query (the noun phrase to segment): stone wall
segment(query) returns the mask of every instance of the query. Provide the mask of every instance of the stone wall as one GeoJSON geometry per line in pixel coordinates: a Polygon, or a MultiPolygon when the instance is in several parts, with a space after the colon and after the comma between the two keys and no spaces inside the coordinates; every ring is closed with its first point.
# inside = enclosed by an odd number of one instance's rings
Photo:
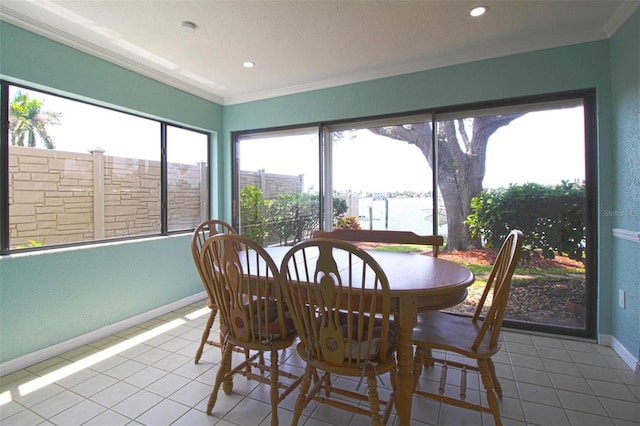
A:
{"type": "Polygon", "coordinates": [[[263,170],[255,172],[249,171],[241,171],[239,184],[240,188],[253,185],[262,190],[263,198],[267,200],[276,198],[278,194],[293,194],[303,192],[304,184],[303,179],[303,175],[294,176],[290,175],[274,174],[268,174],[263,170]]]}
{"type": "MultiPolygon", "coordinates": [[[[160,161],[105,156],[102,150],[97,149],[88,154],[22,147],[9,146],[9,217],[10,243],[12,248],[34,245],[51,245],[139,235],[158,234],[161,230],[160,161]]],[[[168,163],[168,230],[192,229],[208,217],[208,166],[204,163],[197,165],[168,163]]],[[[241,186],[255,185],[262,189],[266,199],[273,198],[278,194],[302,192],[303,176],[268,174],[259,172],[240,172],[241,186]]]]}
{"type": "MultiPolygon", "coordinates": [[[[153,234],[161,232],[160,161],[155,161],[105,156],[100,149],[87,154],[11,146],[10,150],[9,185],[10,219],[10,239],[12,248],[38,244],[51,245],[118,237],[153,234]]],[[[193,165],[170,163],[168,167],[168,215],[169,229],[192,229],[207,216],[207,179],[201,176],[208,176],[206,165],[193,165]]]]}
{"type": "Polygon", "coordinates": [[[169,206],[168,217],[169,230],[178,229],[189,229],[194,228],[200,223],[208,218],[209,205],[208,204],[208,193],[209,171],[208,164],[203,162],[196,166],[186,164],[174,163],[169,163],[168,168],[168,176],[170,176],[170,185],[168,189],[168,204],[169,206]]]}
{"type": "Polygon", "coordinates": [[[93,239],[93,164],[92,155],[11,146],[9,152],[9,167],[10,239],[12,247],[43,243],[55,244],[93,239]]]}

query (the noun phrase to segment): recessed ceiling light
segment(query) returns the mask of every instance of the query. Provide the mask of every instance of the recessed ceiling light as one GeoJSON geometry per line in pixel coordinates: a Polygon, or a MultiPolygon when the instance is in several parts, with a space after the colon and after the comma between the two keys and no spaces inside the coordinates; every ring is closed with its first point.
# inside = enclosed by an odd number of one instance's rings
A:
{"type": "Polygon", "coordinates": [[[243,67],[247,68],[251,68],[255,66],[255,63],[251,61],[244,61],[242,64],[243,67]]]}
{"type": "Polygon", "coordinates": [[[476,17],[481,16],[487,12],[488,8],[489,7],[483,6],[477,6],[470,10],[469,14],[471,15],[469,16],[476,17]]]}
{"type": "Polygon", "coordinates": [[[192,33],[196,31],[197,26],[195,23],[188,21],[182,21],[179,26],[183,31],[188,33],[192,33]]]}

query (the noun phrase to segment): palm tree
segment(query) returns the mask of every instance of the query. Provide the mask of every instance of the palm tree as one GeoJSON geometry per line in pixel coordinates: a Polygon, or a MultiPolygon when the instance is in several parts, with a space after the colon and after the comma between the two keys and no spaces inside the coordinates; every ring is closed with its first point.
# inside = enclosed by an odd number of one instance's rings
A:
{"type": "Polygon", "coordinates": [[[40,137],[47,149],[55,149],[55,145],[52,139],[47,133],[46,126],[60,124],[61,113],[42,111],[43,101],[36,99],[31,99],[28,94],[18,91],[10,104],[10,108],[9,129],[11,137],[11,145],[18,146],[25,146],[25,138],[27,141],[27,147],[36,147],[36,134],[40,137]]]}

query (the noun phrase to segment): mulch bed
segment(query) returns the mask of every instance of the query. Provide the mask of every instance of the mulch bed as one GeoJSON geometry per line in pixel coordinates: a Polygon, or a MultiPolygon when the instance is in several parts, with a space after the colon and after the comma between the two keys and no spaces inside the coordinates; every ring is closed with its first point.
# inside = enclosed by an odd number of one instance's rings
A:
{"type": "MultiPolygon", "coordinates": [[[[446,252],[440,252],[439,257],[459,263],[466,263],[480,265],[492,265],[495,260],[496,254],[493,250],[487,249],[473,249],[475,250],[446,252]]],[[[523,268],[548,269],[572,269],[585,267],[581,262],[567,258],[568,257],[557,256],[553,259],[548,259],[537,256],[532,256],[529,258],[521,258],[517,266],[523,268]]]]}
{"type": "MultiPolygon", "coordinates": [[[[571,327],[583,327],[584,308],[581,302],[584,291],[583,281],[558,278],[546,278],[542,277],[529,281],[525,284],[517,286],[512,286],[505,314],[505,319],[571,327]],[[569,302],[570,300],[580,302],[578,303],[569,302]]],[[[467,299],[459,305],[452,307],[447,311],[466,314],[473,314],[476,301],[481,297],[483,286],[471,287],[467,299]]]]}
{"type": "MultiPolygon", "coordinates": [[[[582,302],[584,291],[584,278],[578,275],[574,278],[570,276],[531,276],[519,275],[516,269],[505,315],[506,319],[528,322],[532,322],[570,327],[584,327],[584,306],[582,302]]],[[[532,257],[528,259],[521,259],[518,268],[543,269],[563,269],[572,270],[585,266],[580,262],[564,257],[557,256],[553,259],[547,259],[539,257],[532,257]]],[[[442,252],[438,257],[460,263],[483,265],[492,265],[496,255],[492,250],[481,249],[461,252],[442,252]]],[[[449,310],[457,313],[472,314],[475,308],[475,302],[481,297],[483,286],[475,286],[469,289],[469,295],[465,301],[449,310]]]]}
{"type": "MultiPolygon", "coordinates": [[[[584,306],[581,302],[584,294],[584,275],[578,274],[574,276],[542,275],[520,275],[516,268],[505,315],[505,319],[559,326],[584,328],[584,306]],[[574,303],[569,301],[578,301],[574,303]]],[[[561,256],[557,256],[553,259],[532,256],[528,258],[521,258],[518,264],[518,268],[549,270],[565,269],[567,272],[584,267],[583,263],[561,256]]],[[[493,265],[496,255],[495,251],[488,249],[473,249],[475,250],[447,252],[443,251],[438,254],[440,258],[463,264],[488,265],[493,265]]],[[[484,286],[472,286],[469,290],[469,294],[466,300],[460,304],[449,309],[447,311],[466,314],[473,314],[476,303],[481,296],[484,286]]],[[[372,248],[380,244],[370,243],[359,243],[364,248],[372,248]]]]}

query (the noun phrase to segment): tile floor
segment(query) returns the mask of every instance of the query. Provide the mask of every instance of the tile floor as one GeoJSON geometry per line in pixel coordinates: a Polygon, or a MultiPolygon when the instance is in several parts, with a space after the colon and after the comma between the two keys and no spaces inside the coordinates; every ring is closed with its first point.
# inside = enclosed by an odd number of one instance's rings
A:
{"type": "MultiPolygon", "coordinates": [[[[267,386],[239,377],[234,380],[234,392],[228,396],[220,392],[212,417],[204,413],[220,358],[219,348],[207,347],[199,364],[193,364],[193,358],[208,311],[202,301],[78,349],[0,378],[0,422],[1,426],[56,425],[268,425],[270,420],[267,386]]],[[[504,425],[640,425],[640,375],[631,371],[611,349],[588,342],[523,334],[505,331],[503,350],[494,358],[504,392],[500,407],[504,425]]],[[[493,425],[491,416],[414,397],[412,425],[493,425]]],[[[353,425],[368,424],[368,419],[323,405],[311,404],[303,414],[304,425],[353,425]]],[[[296,391],[280,404],[279,419],[282,424],[290,424],[296,391]]],[[[419,386],[438,387],[439,372],[429,368],[421,377],[419,386]]],[[[480,398],[478,378],[468,375],[468,400],[480,398]]],[[[285,354],[287,368],[300,369],[299,358],[291,351],[285,354]]],[[[455,374],[450,373],[448,391],[455,392],[455,374]]],[[[393,415],[390,423],[396,423],[393,415]]]]}

